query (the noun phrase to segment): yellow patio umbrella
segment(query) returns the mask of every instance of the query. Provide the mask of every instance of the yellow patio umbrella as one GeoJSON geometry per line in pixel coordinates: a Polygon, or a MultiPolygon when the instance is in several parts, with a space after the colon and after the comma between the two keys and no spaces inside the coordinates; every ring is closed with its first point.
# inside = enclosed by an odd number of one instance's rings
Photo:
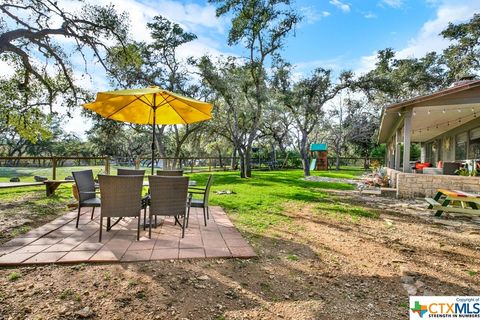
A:
{"type": "Polygon", "coordinates": [[[149,124],[153,126],[152,157],[152,175],[154,174],[155,140],[155,126],[160,124],[164,125],[183,124],[189,124],[203,121],[211,119],[212,104],[196,100],[173,93],[155,86],[146,88],[100,92],[98,92],[95,102],[84,104],[84,108],[91,110],[108,119],[137,124],[149,124]]]}

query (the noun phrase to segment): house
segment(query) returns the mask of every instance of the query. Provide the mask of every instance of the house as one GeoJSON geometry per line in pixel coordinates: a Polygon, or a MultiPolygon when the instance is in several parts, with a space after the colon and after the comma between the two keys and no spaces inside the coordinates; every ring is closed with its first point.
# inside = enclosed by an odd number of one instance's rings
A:
{"type": "Polygon", "coordinates": [[[450,175],[452,166],[472,160],[480,159],[480,80],[463,80],[456,83],[451,87],[428,95],[421,96],[386,107],[383,113],[377,142],[387,144],[386,163],[387,173],[390,177],[392,186],[397,187],[397,197],[403,197],[432,196],[438,188],[460,189],[466,191],[480,192],[480,178],[446,175],[445,169],[450,165],[450,175]],[[422,174],[414,172],[414,164],[410,160],[411,143],[419,143],[421,147],[421,162],[431,163],[437,170],[428,169],[422,174]]]}

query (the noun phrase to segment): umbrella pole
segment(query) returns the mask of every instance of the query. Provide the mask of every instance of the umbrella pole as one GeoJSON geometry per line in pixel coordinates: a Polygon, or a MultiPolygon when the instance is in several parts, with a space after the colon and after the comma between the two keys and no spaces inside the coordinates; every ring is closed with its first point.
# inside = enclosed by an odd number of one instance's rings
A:
{"type": "Polygon", "coordinates": [[[152,149],[152,158],[151,171],[151,175],[154,175],[154,170],[155,152],[155,141],[156,135],[155,137],[156,117],[156,94],[154,94],[153,99],[153,130],[152,149]]]}

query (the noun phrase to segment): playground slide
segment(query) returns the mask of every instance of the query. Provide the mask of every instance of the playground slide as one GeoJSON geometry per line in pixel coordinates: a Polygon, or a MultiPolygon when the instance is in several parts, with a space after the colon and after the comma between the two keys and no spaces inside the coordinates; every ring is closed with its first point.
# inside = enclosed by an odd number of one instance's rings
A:
{"type": "Polygon", "coordinates": [[[310,170],[315,170],[316,168],[316,164],[317,158],[316,160],[315,158],[311,160],[310,166],[310,170]]]}

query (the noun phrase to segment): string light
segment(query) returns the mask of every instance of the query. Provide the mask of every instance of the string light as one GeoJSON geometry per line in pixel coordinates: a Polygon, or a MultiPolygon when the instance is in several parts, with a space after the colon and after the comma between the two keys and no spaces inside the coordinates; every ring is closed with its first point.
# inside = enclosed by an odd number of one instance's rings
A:
{"type": "Polygon", "coordinates": [[[457,109],[457,110],[460,114],[461,110],[461,109],[457,109]]]}
{"type": "MultiPolygon", "coordinates": [[[[477,117],[476,112],[475,110],[472,116],[472,114],[468,114],[468,115],[462,117],[458,117],[457,119],[452,121],[450,120],[440,123],[435,124],[435,128],[438,129],[443,126],[449,127],[450,126],[450,122],[455,123],[455,121],[458,121],[458,123],[463,123],[464,121],[467,122],[470,120],[472,120],[477,117]]],[[[423,130],[429,131],[430,128],[433,128],[433,126],[427,126],[429,127],[424,127],[411,132],[413,133],[415,132],[420,133],[422,129],[423,130]]]]}
{"type": "Polygon", "coordinates": [[[401,115],[401,113],[399,111],[398,114],[399,118],[401,115]]]}
{"type": "Polygon", "coordinates": [[[413,111],[413,116],[416,116],[416,111],[413,111]]]}
{"type": "Polygon", "coordinates": [[[431,111],[429,109],[428,111],[428,115],[430,115],[431,111]]]}
{"type": "Polygon", "coordinates": [[[444,108],[442,112],[445,114],[446,112],[446,110],[444,108]]]}

